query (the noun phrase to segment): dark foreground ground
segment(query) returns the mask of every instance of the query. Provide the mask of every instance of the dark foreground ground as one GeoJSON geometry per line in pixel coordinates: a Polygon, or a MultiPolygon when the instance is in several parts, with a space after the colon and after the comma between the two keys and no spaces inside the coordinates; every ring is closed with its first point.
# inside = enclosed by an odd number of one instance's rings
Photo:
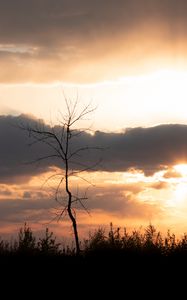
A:
{"type": "Polygon", "coordinates": [[[37,278],[44,279],[62,279],[67,282],[69,277],[76,281],[89,279],[89,277],[96,280],[100,278],[104,279],[105,278],[112,282],[116,280],[117,277],[129,281],[130,278],[135,281],[143,279],[145,283],[153,278],[162,279],[170,278],[170,279],[178,277],[186,278],[186,287],[187,285],[187,256],[179,255],[167,257],[151,256],[127,255],[102,253],[102,255],[98,254],[86,257],[82,256],[78,257],[74,256],[65,257],[51,256],[31,256],[27,255],[19,256],[20,255],[12,256],[0,256],[0,271],[4,278],[8,275],[9,278],[18,276],[24,280],[27,277],[33,276],[33,281],[37,278]]]}
{"type": "Polygon", "coordinates": [[[0,266],[1,280],[0,278],[1,293],[6,292],[6,297],[1,297],[1,299],[18,299],[22,298],[27,299],[105,299],[160,299],[167,298],[186,299],[187,275],[187,256],[166,257],[148,256],[145,257],[130,255],[125,256],[118,253],[113,254],[104,253],[96,254],[86,257],[44,257],[40,256],[36,257],[24,256],[0,257],[0,266]]]}
{"type": "Polygon", "coordinates": [[[120,237],[119,230],[113,231],[112,228],[107,237],[102,230],[98,230],[84,245],[84,249],[78,257],[73,249],[69,250],[61,250],[52,235],[46,230],[46,236],[37,243],[30,229],[26,227],[20,231],[18,242],[12,245],[1,242],[0,249],[0,299],[18,299],[22,298],[27,299],[70,299],[74,298],[83,299],[105,299],[109,298],[120,299],[157,299],[168,298],[187,299],[187,236],[185,235],[181,240],[177,240],[173,234],[168,233],[167,237],[163,238],[151,225],[146,230],[144,234],[136,231],[131,234],[126,234],[120,237]]]}

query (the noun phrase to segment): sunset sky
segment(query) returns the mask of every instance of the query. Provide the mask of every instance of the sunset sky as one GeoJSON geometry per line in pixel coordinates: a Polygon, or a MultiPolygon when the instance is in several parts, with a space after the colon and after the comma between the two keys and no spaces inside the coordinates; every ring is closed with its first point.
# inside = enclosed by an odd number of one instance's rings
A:
{"type": "MultiPolygon", "coordinates": [[[[23,122],[33,124],[39,119],[44,121],[49,128],[59,125],[59,119],[65,108],[64,96],[73,101],[78,98],[80,109],[90,102],[96,109],[85,123],[80,124],[81,128],[91,126],[93,132],[85,132],[74,145],[96,145],[105,149],[102,153],[96,152],[83,156],[84,162],[96,161],[102,157],[102,163],[92,172],[85,172],[84,177],[94,184],[88,190],[89,199],[85,204],[91,212],[90,216],[78,208],[77,213],[77,220],[82,237],[98,226],[108,226],[111,221],[115,225],[132,229],[152,223],[165,232],[169,228],[180,235],[187,230],[187,17],[187,0],[59,0],[0,0],[0,225],[0,235],[12,235],[27,221],[38,233],[48,225],[59,236],[71,236],[72,232],[68,219],[64,219],[59,223],[52,221],[56,207],[53,191],[56,181],[43,186],[45,179],[55,172],[59,172],[60,164],[49,159],[46,164],[36,165],[25,163],[42,156],[46,149],[41,145],[28,146],[29,136],[13,125],[23,122]]],[[[84,182],[74,180],[71,187],[75,190],[84,191],[89,186],[84,182]]]]}

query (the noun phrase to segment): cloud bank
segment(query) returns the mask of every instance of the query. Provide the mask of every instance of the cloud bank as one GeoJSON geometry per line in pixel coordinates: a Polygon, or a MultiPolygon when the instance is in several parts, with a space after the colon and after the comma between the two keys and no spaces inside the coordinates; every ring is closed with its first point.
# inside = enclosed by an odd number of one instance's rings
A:
{"type": "MultiPolygon", "coordinates": [[[[100,218],[102,220],[102,224],[108,224],[112,220],[117,220],[122,221],[125,217],[126,222],[130,223],[137,219],[142,222],[146,221],[147,222],[154,219],[163,217],[163,210],[160,208],[159,203],[148,201],[142,202],[138,200],[138,196],[146,185],[144,187],[140,184],[132,184],[124,184],[116,185],[114,184],[109,187],[100,186],[89,190],[89,199],[84,203],[94,219],[88,216],[81,206],[76,207],[77,215],[79,219],[79,228],[84,228],[84,230],[100,218]]],[[[5,226],[10,227],[9,231],[13,234],[13,227],[16,231],[25,222],[39,226],[44,228],[50,221],[50,227],[56,227],[56,221],[54,218],[59,207],[53,197],[50,197],[47,192],[41,190],[35,187],[28,187],[25,191],[22,186],[12,186],[0,185],[0,196],[3,196],[0,200],[0,217],[1,233],[5,226]],[[4,193],[5,190],[10,191],[9,194],[4,193]]],[[[67,226],[67,217],[62,218],[63,229],[58,235],[65,235],[64,226],[67,226]]]]}
{"type": "Polygon", "coordinates": [[[104,0],[100,1],[84,0],[31,0],[5,0],[0,0],[0,82],[47,82],[63,80],[68,81],[93,81],[101,79],[110,79],[114,76],[120,76],[134,68],[139,69],[145,64],[145,60],[150,61],[153,56],[158,58],[163,57],[177,60],[178,56],[186,57],[186,52],[187,4],[185,0],[140,0],[104,0]]]}
{"type": "MultiPolygon", "coordinates": [[[[187,162],[187,125],[173,124],[168,124],[147,128],[129,128],[123,133],[109,133],[97,131],[94,135],[84,132],[79,137],[72,139],[71,149],[74,151],[81,147],[101,147],[102,150],[85,151],[71,166],[75,169],[79,170],[83,167],[78,163],[82,163],[86,166],[90,166],[102,159],[101,163],[94,167],[92,170],[113,172],[115,171],[124,172],[130,169],[137,169],[141,170],[147,175],[151,175],[161,169],[172,167],[174,164],[187,162]]],[[[23,182],[31,179],[33,175],[38,175],[44,172],[49,171],[51,167],[63,167],[62,162],[55,159],[51,159],[35,164],[29,163],[41,157],[52,154],[51,150],[46,144],[38,143],[28,146],[32,141],[27,131],[19,130],[18,125],[23,124],[35,127],[38,120],[22,115],[18,117],[6,116],[0,116],[0,139],[1,143],[0,152],[0,182],[3,183],[23,182]]],[[[60,133],[60,127],[56,126],[52,128],[48,125],[44,125],[49,130],[54,130],[60,133]]]]}

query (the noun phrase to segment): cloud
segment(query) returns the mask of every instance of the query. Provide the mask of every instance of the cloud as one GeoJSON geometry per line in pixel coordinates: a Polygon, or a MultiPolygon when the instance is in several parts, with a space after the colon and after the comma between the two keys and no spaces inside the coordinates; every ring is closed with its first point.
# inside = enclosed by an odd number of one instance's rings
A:
{"type": "Polygon", "coordinates": [[[157,190],[165,189],[169,188],[169,184],[167,182],[163,181],[160,181],[152,183],[149,187],[157,190]]]}
{"type": "MultiPolygon", "coordinates": [[[[78,170],[86,168],[88,166],[92,166],[102,158],[102,162],[94,167],[93,170],[100,171],[114,172],[115,171],[124,172],[132,168],[141,170],[147,175],[151,175],[157,171],[165,168],[170,167],[178,162],[187,162],[187,125],[172,124],[168,125],[163,125],[147,128],[134,128],[128,129],[123,133],[109,133],[96,131],[95,135],[91,135],[85,132],[78,138],[74,137],[72,144],[70,145],[72,152],[81,147],[93,147],[100,146],[103,150],[86,151],[79,157],[72,162],[71,167],[78,170]]],[[[62,168],[62,162],[57,159],[47,159],[36,164],[28,163],[46,155],[50,155],[54,152],[44,143],[36,143],[31,146],[27,145],[33,141],[29,136],[29,133],[19,129],[18,124],[28,124],[32,127],[36,126],[37,120],[23,115],[18,117],[4,116],[0,116],[0,139],[1,143],[0,152],[0,179],[1,183],[26,182],[34,176],[51,170],[54,166],[62,168]]],[[[60,134],[60,126],[55,126],[53,130],[60,134]]],[[[43,125],[48,131],[53,129],[48,125],[43,125]]],[[[41,120],[39,124],[43,124],[41,120]]]]}
{"type": "MultiPolygon", "coordinates": [[[[140,202],[138,199],[137,189],[136,184],[124,185],[112,185],[109,187],[92,188],[89,192],[88,199],[84,204],[95,216],[104,214],[112,217],[112,216],[120,219],[127,218],[128,220],[135,219],[146,220],[148,221],[153,218],[160,216],[162,213],[158,203],[140,202]]],[[[20,198],[9,198],[9,195],[5,195],[0,201],[0,221],[1,227],[7,223],[16,225],[18,229],[24,222],[36,224],[40,223],[44,225],[51,221],[53,226],[57,222],[53,219],[58,211],[54,208],[59,208],[59,207],[53,198],[46,193],[42,193],[34,187],[29,187],[20,198]]],[[[77,212],[78,220],[82,219],[83,211],[82,206],[78,206],[77,212]]],[[[63,218],[63,223],[67,222],[67,218],[63,218]]],[[[95,220],[89,219],[89,223],[95,222],[95,220]]],[[[85,214],[84,218],[87,217],[86,212],[85,214]]],[[[142,190],[139,187],[139,192],[142,190]]],[[[85,226],[84,221],[82,226],[85,226]]]]}
{"type": "MultiPolygon", "coordinates": [[[[158,216],[161,212],[159,205],[155,203],[154,204],[146,202],[140,202],[136,193],[135,194],[125,186],[120,186],[116,187],[112,186],[106,189],[102,189],[98,192],[94,193],[89,199],[86,204],[90,211],[94,210],[94,211],[98,210],[102,211],[106,213],[115,215],[119,217],[133,218],[137,218],[144,219],[148,220],[154,216],[158,216]]],[[[134,184],[134,188],[136,189],[136,184],[134,184]]]]}
{"type": "Polygon", "coordinates": [[[5,196],[12,196],[12,190],[10,189],[11,188],[5,185],[0,185],[0,197],[5,196]]]}
{"type": "Polygon", "coordinates": [[[1,29],[1,42],[11,45],[17,42],[21,44],[30,42],[36,45],[44,45],[50,42],[60,44],[63,40],[71,42],[72,38],[75,42],[77,37],[81,37],[89,41],[101,35],[105,36],[111,33],[111,30],[118,31],[128,32],[135,28],[137,29],[139,24],[150,22],[150,20],[157,21],[162,20],[167,23],[175,28],[175,22],[186,22],[186,15],[187,5],[185,0],[180,0],[176,2],[175,0],[155,0],[150,2],[149,0],[125,0],[103,0],[102,2],[98,0],[93,1],[89,0],[56,0],[55,3],[50,0],[35,0],[31,1],[17,0],[13,2],[10,0],[5,1],[1,0],[0,3],[1,29]]]}
{"type": "Polygon", "coordinates": [[[28,199],[32,198],[32,193],[28,191],[25,191],[23,194],[23,198],[28,199]]]}
{"type": "Polygon", "coordinates": [[[6,199],[0,201],[0,217],[1,223],[7,222],[11,223],[15,223],[24,224],[24,222],[35,222],[42,221],[44,222],[53,218],[53,216],[51,212],[50,213],[51,205],[50,201],[47,201],[39,199],[36,201],[31,200],[15,199],[6,199]]]}
{"type": "Polygon", "coordinates": [[[54,1],[48,0],[34,0],[30,1],[18,0],[0,0],[0,63],[1,71],[0,82],[19,82],[32,81],[39,82],[44,81],[67,80],[76,81],[85,80],[89,81],[112,78],[115,74],[119,76],[132,65],[143,67],[145,58],[151,59],[152,55],[156,56],[175,57],[181,53],[185,57],[186,45],[186,22],[187,5],[185,0],[156,0],[152,1],[146,0],[116,0],[94,0],[58,0],[54,1]]]}
{"type": "Polygon", "coordinates": [[[173,168],[169,168],[165,173],[163,177],[167,179],[174,178],[180,178],[183,176],[181,174],[174,169],[173,168]]]}
{"type": "Polygon", "coordinates": [[[0,152],[0,179],[1,183],[5,182],[11,183],[16,182],[20,182],[29,180],[33,175],[42,173],[48,170],[49,166],[42,165],[35,166],[31,164],[28,164],[28,162],[34,159],[41,153],[46,153],[46,150],[44,146],[40,144],[32,148],[28,146],[29,143],[28,134],[19,129],[18,126],[23,122],[29,123],[34,125],[35,123],[34,119],[24,116],[16,118],[9,116],[0,116],[0,139],[1,143],[0,152]]]}
{"type": "Polygon", "coordinates": [[[180,161],[187,162],[187,142],[186,138],[187,130],[187,125],[171,124],[168,125],[163,125],[147,128],[131,128],[120,134],[114,133],[110,133],[96,132],[95,136],[93,137],[95,144],[108,147],[104,155],[104,161],[105,169],[109,171],[115,171],[113,170],[124,171],[129,168],[133,168],[143,170],[147,175],[152,174],[157,170],[162,169],[166,166],[170,166],[180,161]]]}

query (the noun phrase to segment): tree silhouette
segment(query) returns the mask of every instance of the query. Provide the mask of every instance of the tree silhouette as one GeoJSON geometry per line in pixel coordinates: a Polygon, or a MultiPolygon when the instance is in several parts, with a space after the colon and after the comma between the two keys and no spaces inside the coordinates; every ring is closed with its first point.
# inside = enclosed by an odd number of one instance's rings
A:
{"type": "Polygon", "coordinates": [[[62,204],[60,200],[60,192],[63,183],[65,183],[64,188],[67,196],[65,200],[65,205],[62,206],[56,215],[58,221],[65,214],[67,213],[72,224],[76,248],[76,253],[80,254],[80,247],[76,216],[76,211],[73,205],[78,202],[88,213],[83,201],[87,199],[86,191],[82,197],[73,194],[70,184],[70,177],[74,176],[86,181],[87,183],[92,184],[79,174],[82,172],[92,170],[98,165],[100,161],[90,165],[88,165],[80,161],[81,156],[80,154],[86,151],[102,149],[100,147],[84,146],[73,150],[72,141],[73,138],[77,138],[87,129],[77,129],[75,124],[82,120],[95,110],[89,103],[80,110],[78,106],[78,101],[71,101],[65,97],[66,111],[60,114],[60,126],[54,127],[46,126],[43,122],[39,122],[34,125],[24,124],[20,124],[20,128],[27,131],[29,134],[34,140],[30,145],[37,143],[43,143],[49,147],[52,151],[49,155],[38,158],[33,162],[38,162],[49,159],[58,159],[62,164],[63,173],[58,174],[54,174],[47,179],[47,181],[57,176],[59,178],[57,186],[55,190],[55,199],[58,203],[62,204]],[[77,165],[77,169],[72,169],[72,165],[77,165]]]}

